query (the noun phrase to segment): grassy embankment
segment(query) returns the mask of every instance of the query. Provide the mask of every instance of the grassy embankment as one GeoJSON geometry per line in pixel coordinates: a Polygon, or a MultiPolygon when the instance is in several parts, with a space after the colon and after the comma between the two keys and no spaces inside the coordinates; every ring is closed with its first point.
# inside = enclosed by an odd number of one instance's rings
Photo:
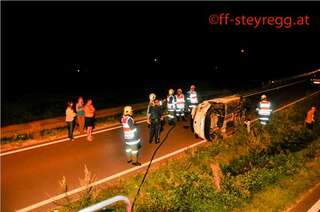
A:
{"type": "MultiPolygon", "coordinates": [[[[163,165],[152,170],[149,174],[135,205],[136,211],[228,211],[233,210],[250,211],[281,211],[291,206],[303,192],[319,181],[320,173],[320,139],[319,112],[317,116],[318,121],[313,131],[305,129],[304,120],[307,109],[313,104],[310,99],[274,114],[269,125],[265,127],[255,123],[250,134],[244,127],[238,126],[237,131],[233,136],[210,143],[188,152],[178,159],[170,160],[163,165]],[[218,182],[220,177],[221,182],[219,190],[218,182]]],[[[143,175],[139,173],[133,177],[122,178],[97,193],[84,196],[78,201],[64,206],[60,211],[73,211],[99,201],[121,194],[127,196],[133,200],[143,175]]],[[[116,209],[125,208],[120,204],[115,204],[116,209]]]]}

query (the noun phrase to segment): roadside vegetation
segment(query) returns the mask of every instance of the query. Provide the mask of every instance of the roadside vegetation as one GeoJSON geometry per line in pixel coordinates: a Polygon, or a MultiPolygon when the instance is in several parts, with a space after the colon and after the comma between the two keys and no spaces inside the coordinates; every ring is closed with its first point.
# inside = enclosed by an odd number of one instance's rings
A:
{"type": "MultiPolygon", "coordinates": [[[[304,120],[306,112],[315,101],[309,99],[272,115],[270,124],[263,127],[256,121],[249,134],[239,123],[234,134],[223,139],[219,138],[213,142],[187,152],[179,158],[172,159],[151,170],[141,190],[135,206],[135,211],[228,211],[232,210],[239,211],[262,211],[268,209],[268,211],[282,211],[291,206],[303,192],[319,181],[320,173],[320,127],[319,123],[320,117],[319,112],[316,118],[317,122],[312,131],[304,128],[304,120]]],[[[62,211],[74,211],[92,204],[120,194],[128,197],[133,200],[144,175],[140,173],[132,177],[123,178],[112,184],[107,185],[95,195],[86,199],[85,205],[81,200],[66,204],[57,210],[62,211]]],[[[122,211],[125,207],[121,204],[116,204],[112,207],[122,211]]],[[[319,106],[319,102],[315,103],[319,106]]]]}

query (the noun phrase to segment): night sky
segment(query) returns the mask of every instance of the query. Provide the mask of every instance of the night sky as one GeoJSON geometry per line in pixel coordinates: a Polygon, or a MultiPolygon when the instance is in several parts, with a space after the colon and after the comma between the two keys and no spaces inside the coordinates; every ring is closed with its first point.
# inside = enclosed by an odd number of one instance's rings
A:
{"type": "Polygon", "coordinates": [[[246,83],[250,80],[276,78],[313,70],[320,66],[319,57],[320,44],[319,23],[320,4],[316,2],[309,3],[289,2],[257,2],[143,2],[104,2],[2,2],[2,91],[5,96],[22,96],[29,92],[54,92],[107,90],[111,92],[119,90],[127,90],[134,91],[133,87],[150,86],[173,86],[177,83],[205,81],[215,83],[220,83],[234,81],[246,83]],[[287,29],[279,29],[265,26],[255,29],[249,27],[223,26],[210,26],[208,19],[210,14],[222,12],[235,15],[280,16],[310,16],[310,26],[287,29]]]}

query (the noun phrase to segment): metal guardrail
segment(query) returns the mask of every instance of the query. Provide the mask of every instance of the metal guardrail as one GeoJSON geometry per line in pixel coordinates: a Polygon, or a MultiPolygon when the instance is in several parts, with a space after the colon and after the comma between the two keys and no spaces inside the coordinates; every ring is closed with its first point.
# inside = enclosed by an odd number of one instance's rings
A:
{"type": "MultiPolygon", "coordinates": [[[[65,127],[65,117],[58,117],[56,118],[48,119],[21,124],[11,125],[4,127],[1,128],[1,138],[6,138],[21,134],[28,134],[40,132],[43,130],[47,130],[60,128],[65,127]]],[[[101,118],[110,116],[114,116],[122,112],[123,108],[122,106],[120,107],[111,108],[99,110],[96,111],[96,118],[101,118]]],[[[134,109],[137,110],[141,110],[146,109],[148,102],[143,102],[145,103],[138,103],[133,105],[134,109]]]]}
{"type": "Polygon", "coordinates": [[[120,195],[118,195],[103,201],[95,204],[83,209],[79,210],[79,212],[92,212],[97,211],[103,209],[107,206],[119,201],[121,201],[125,202],[127,207],[126,211],[129,212],[131,212],[131,205],[130,201],[127,197],[120,195]]]}

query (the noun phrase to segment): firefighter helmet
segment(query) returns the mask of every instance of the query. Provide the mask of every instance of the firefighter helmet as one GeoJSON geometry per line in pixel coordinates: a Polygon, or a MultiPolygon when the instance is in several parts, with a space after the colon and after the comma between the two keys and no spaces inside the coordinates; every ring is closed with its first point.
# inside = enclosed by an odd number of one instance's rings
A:
{"type": "Polygon", "coordinates": [[[154,101],[156,97],[157,96],[153,93],[152,92],[149,96],[149,100],[152,101],[154,101]]]}
{"type": "Polygon", "coordinates": [[[123,114],[126,115],[131,115],[133,111],[131,106],[126,106],[125,105],[123,114]]]}
{"type": "Polygon", "coordinates": [[[195,90],[196,88],[196,86],[195,85],[191,85],[190,88],[191,90],[195,90]]]}
{"type": "Polygon", "coordinates": [[[169,95],[173,95],[174,94],[174,90],[173,89],[169,89],[169,95]]]}
{"type": "Polygon", "coordinates": [[[263,100],[267,98],[267,97],[264,93],[261,97],[261,100],[263,100]]]}

